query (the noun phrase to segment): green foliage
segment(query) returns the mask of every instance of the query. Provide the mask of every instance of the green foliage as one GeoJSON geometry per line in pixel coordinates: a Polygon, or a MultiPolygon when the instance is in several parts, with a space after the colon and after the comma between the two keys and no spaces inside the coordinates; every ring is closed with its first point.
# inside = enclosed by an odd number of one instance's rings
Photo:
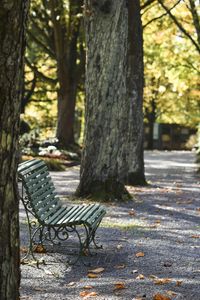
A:
{"type": "MultiPolygon", "coordinates": [[[[198,79],[199,72],[198,69],[199,54],[191,44],[190,40],[185,38],[182,32],[177,27],[171,18],[167,15],[163,15],[163,8],[159,5],[155,3],[147,9],[143,14],[144,36],[144,47],[145,55],[144,59],[145,65],[145,79],[144,106],[145,114],[150,113],[155,109],[155,117],[157,122],[168,123],[175,123],[195,127],[199,124],[200,120],[199,84],[198,79]],[[157,17],[162,16],[161,19],[157,17]]],[[[183,1],[173,9],[173,13],[179,21],[185,25],[184,19],[187,19],[186,27],[192,36],[196,36],[190,12],[187,5],[183,1]]],[[[166,2],[169,7],[173,7],[175,1],[166,2]]]]}

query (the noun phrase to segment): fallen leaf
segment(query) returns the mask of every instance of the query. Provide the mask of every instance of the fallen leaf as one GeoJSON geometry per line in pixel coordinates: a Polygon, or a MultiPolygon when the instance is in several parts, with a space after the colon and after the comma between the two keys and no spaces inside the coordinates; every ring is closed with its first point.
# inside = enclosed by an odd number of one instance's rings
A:
{"type": "Polygon", "coordinates": [[[136,279],[140,279],[140,280],[145,278],[146,277],[142,274],[139,274],[136,278],[136,279]]]}
{"type": "Polygon", "coordinates": [[[170,283],[172,280],[168,278],[162,278],[158,279],[155,279],[154,282],[155,284],[160,285],[170,283]]]}
{"type": "Polygon", "coordinates": [[[98,278],[98,275],[93,273],[88,273],[87,277],[88,275],[88,278],[98,278]]]}
{"type": "Polygon", "coordinates": [[[105,269],[106,268],[101,267],[91,270],[87,271],[90,273],[98,274],[103,272],[105,269]]]}
{"type": "Polygon", "coordinates": [[[142,252],[138,252],[137,254],[136,252],[136,257],[144,257],[146,255],[142,252]]]}
{"type": "Polygon", "coordinates": [[[114,290],[125,289],[126,288],[124,283],[122,282],[118,282],[114,284],[114,290]]]}
{"type": "Polygon", "coordinates": [[[180,281],[176,281],[176,286],[178,286],[182,285],[182,281],[178,280],[180,281]]]}
{"type": "Polygon", "coordinates": [[[152,224],[148,226],[150,227],[148,228],[157,228],[158,224],[152,224]]]}
{"type": "Polygon", "coordinates": [[[138,273],[138,270],[132,270],[131,273],[138,273]]]}
{"type": "Polygon", "coordinates": [[[170,296],[176,296],[178,294],[176,292],[172,291],[168,290],[170,291],[165,292],[170,296]]]}
{"type": "Polygon", "coordinates": [[[194,239],[200,238],[200,235],[192,235],[191,238],[196,238],[194,239]]]}
{"type": "Polygon", "coordinates": [[[90,285],[87,285],[82,288],[84,289],[92,289],[94,287],[90,285]]]}
{"type": "Polygon", "coordinates": [[[66,285],[69,286],[73,286],[77,283],[75,282],[70,282],[66,285]]]}
{"type": "Polygon", "coordinates": [[[171,300],[171,298],[169,298],[169,297],[159,293],[158,293],[153,296],[153,300],[171,300]]]}
{"type": "Polygon", "coordinates": [[[94,297],[98,295],[97,292],[82,291],[82,293],[81,291],[79,295],[84,298],[94,297]]]}
{"type": "Polygon", "coordinates": [[[44,269],[45,274],[48,275],[53,275],[53,274],[50,270],[46,270],[44,269]]]}
{"type": "Polygon", "coordinates": [[[149,275],[149,278],[155,279],[159,278],[157,276],[153,275],[149,275]]]}
{"type": "Polygon", "coordinates": [[[36,253],[46,253],[46,250],[44,246],[42,245],[37,245],[35,246],[33,251],[36,253]]]}
{"type": "Polygon", "coordinates": [[[29,250],[25,247],[20,247],[20,252],[23,253],[27,253],[28,251],[29,250]]]}
{"type": "Polygon", "coordinates": [[[154,222],[158,224],[162,223],[161,222],[161,220],[155,220],[154,222]]]}
{"type": "Polygon", "coordinates": [[[135,210],[133,209],[132,209],[127,213],[131,216],[135,216],[136,214],[135,210]]]}
{"type": "Polygon", "coordinates": [[[172,263],[170,262],[166,262],[162,265],[164,265],[164,267],[171,267],[172,265],[172,263]]]}
{"type": "Polygon", "coordinates": [[[126,267],[123,263],[122,265],[116,265],[115,268],[118,269],[124,269],[126,267]]]}
{"type": "Polygon", "coordinates": [[[195,209],[198,210],[196,211],[200,213],[200,208],[195,209]]]}
{"type": "Polygon", "coordinates": [[[119,250],[123,248],[123,247],[121,244],[117,245],[116,249],[117,248],[119,250]]]}

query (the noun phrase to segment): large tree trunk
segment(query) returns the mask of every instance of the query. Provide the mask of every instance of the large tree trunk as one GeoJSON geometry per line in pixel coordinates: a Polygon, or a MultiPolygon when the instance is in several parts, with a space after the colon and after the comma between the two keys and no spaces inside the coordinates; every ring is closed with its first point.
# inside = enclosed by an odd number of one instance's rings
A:
{"type": "Polygon", "coordinates": [[[126,91],[127,53],[128,25],[128,10],[126,5],[126,1],[121,0],[99,1],[89,1],[85,1],[87,58],[86,69],[86,126],[85,145],[82,158],[80,179],[80,183],[76,194],[81,196],[92,195],[93,197],[107,199],[123,199],[127,194],[123,182],[127,172],[127,155],[128,151],[127,136],[127,121],[129,110],[129,106],[127,102],[126,91]]]}
{"type": "Polygon", "coordinates": [[[144,83],[143,48],[143,41],[142,26],[140,12],[140,0],[128,0],[128,40],[127,69],[127,92],[129,109],[128,130],[129,135],[128,140],[129,144],[128,163],[128,171],[124,180],[125,184],[132,185],[145,184],[144,168],[143,147],[143,87],[144,83]]]}
{"type": "Polygon", "coordinates": [[[24,34],[26,15],[27,13],[28,1],[24,0],[5,1],[0,2],[0,83],[0,173],[0,300],[14,300],[19,299],[19,285],[20,281],[19,262],[19,239],[18,198],[16,176],[18,142],[19,121],[20,107],[20,93],[23,71],[22,62],[24,50],[24,34]]]}
{"type": "Polygon", "coordinates": [[[82,1],[78,0],[71,0],[70,3],[69,19],[68,23],[64,14],[64,9],[62,1],[58,0],[51,0],[51,13],[53,25],[54,32],[55,50],[56,55],[58,79],[59,83],[58,96],[58,112],[57,131],[56,135],[58,139],[61,146],[67,148],[70,144],[74,144],[74,125],[75,109],[77,89],[78,78],[77,77],[77,49],[78,37],[80,30],[80,18],[77,18],[77,14],[81,11],[81,5],[82,1]]]}

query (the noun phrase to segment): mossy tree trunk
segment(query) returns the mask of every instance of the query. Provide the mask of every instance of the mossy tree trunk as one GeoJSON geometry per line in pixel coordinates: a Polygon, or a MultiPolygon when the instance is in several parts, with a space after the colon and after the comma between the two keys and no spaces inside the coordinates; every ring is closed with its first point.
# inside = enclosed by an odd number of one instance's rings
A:
{"type": "MultiPolygon", "coordinates": [[[[76,194],[80,196],[86,196],[90,195],[95,198],[124,200],[129,196],[125,188],[124,183],[129,183],[133,177],[137,172],[144,178],[143,157],[140,151],[142,151],[142,115],[138,116],[135,115],[141,113],[142,93],[141,89],[143,85],[143,64],[140,59],[139,76],[137,73],[138,53],[135,57],[129,42],[130,35],[129,30],[129,1],[119,0],[105,0],[97,1],[87,0],[85,3],[86,35],[87,58],[86,69],[86,117],[85,142],[82,159],[80,175],[80,183],[78,188],[76,194]],[[137,167],[138,159],[141,159],[141,166],[137,167]],[[129,77],[134,76],[133,82],[129,77]],[[138,143],[138,134],[141,140],[138,143]]],[[[136,34],[135,37],[134,51],[142,51],[141,46],[137,46],[136,34]]],[[[142,52],[138,55],[142,58],[142,52]]],[[[135,24],[139,21],[136,18],[135,24]]]]}
{"type": "Polygon", "coordinates": [[[17,161],[19,121],[20,107],[20,94],[23,72],[24,36],[25,24],[28,7],[28,0],[5,0],[0,2],[0,93],[0,182],[0,300],[15,300],[19,299],[19,289],[20,277],[19,266],[20,262],[19,255],[19,231],[18,208],[19,202],[18,197],[16,177],[17,161]]]}

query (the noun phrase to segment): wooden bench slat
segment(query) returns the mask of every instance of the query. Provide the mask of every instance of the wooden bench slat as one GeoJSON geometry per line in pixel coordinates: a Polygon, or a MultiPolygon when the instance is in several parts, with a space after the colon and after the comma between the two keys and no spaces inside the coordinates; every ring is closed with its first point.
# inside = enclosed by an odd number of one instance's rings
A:
{"type": "Polygon", "coordinates": [[[60,218],[55,219],[53,223],[55,224],[56,222],[59,226],[61,223],[65,223],[65,224],[67,223],[63,220],[65,220],[70,216],[75,214],[80,208],[80,206],[73,206],[71,210],[64,215],[63,216],[60,220],[60,218]]]}
{"type": "Polygon", "coordinates": [[[94,214],[92,214],[88,219],[87,217],[86,223],[89,225],[93,224],[95,221],[95,220],[99,218],[100,215],[101,217],[101,215],[104,211],[102,207],[99,207],[98,210],[96,210],[94,214]]]}
{"type": "Polygon", "coordinates": [[[23,169],[25,170],[21,171],[20,170],[21,175],[25,176],[30,173],[31,173],[39,168],[44,167],[42,166],[46,166],[45,165],[43,161],[34,161],[37,162],[29,167],[23,169]]]}
{"type": "Polygon", "coordinates": [[[95,212],[99,207],[99,205],[95,205],[92,209],[88,211],[88,213],[82,217],[82,220],[85,222],[94,212],[95,214],[95,212]]]}
{"type": "Polygon", "coordinates": [[[40,183],[40,180],[47,178],[49,178],[50,182],[51,180],[49,172],[46,172],[46,171],[42,173],[40,171],[37,175],[35,174],[31,174],[36,176],[27,177],[27,180],[25,177],[25,180],[24,180],[26,184],[27,187],[30,188],[34,185],[38,183],[39,181],[40,183]]]}
{"type": "Polygon", "coordinates": [[[71,219],[70,222],[81,222],[82,218],[88,211],[89,210],[96,204],[88,204],[90,205],[86,205],[82,208],[84,209],[82,210],[71,219]]]}
{"type": "Polygon", "coordinates": [[[45,218],[45,222],[47,225],[51,225],[54,224],[54,220],[58,218],[58,217],[60,218],[64,217],[62,216],[64,215],[72,209],[73,207],[68,208],[66,207],[62,207],[62,209],[61,210],[56,212],[54,215],[46,219],[45,218]]]}
{"type": "Polygon", "coordinates": [[[46,177],[39,181],[34,181],[34,185],[30,186],[31,185],[27,186],[27,188],[32,195],[32,192],[35,197],[35,193],[38,192],[36,191],[42,189],[43,187],[54,186],[53,184],[54,183],[50,181],[49,178],[50,177],[46,177]]]}

